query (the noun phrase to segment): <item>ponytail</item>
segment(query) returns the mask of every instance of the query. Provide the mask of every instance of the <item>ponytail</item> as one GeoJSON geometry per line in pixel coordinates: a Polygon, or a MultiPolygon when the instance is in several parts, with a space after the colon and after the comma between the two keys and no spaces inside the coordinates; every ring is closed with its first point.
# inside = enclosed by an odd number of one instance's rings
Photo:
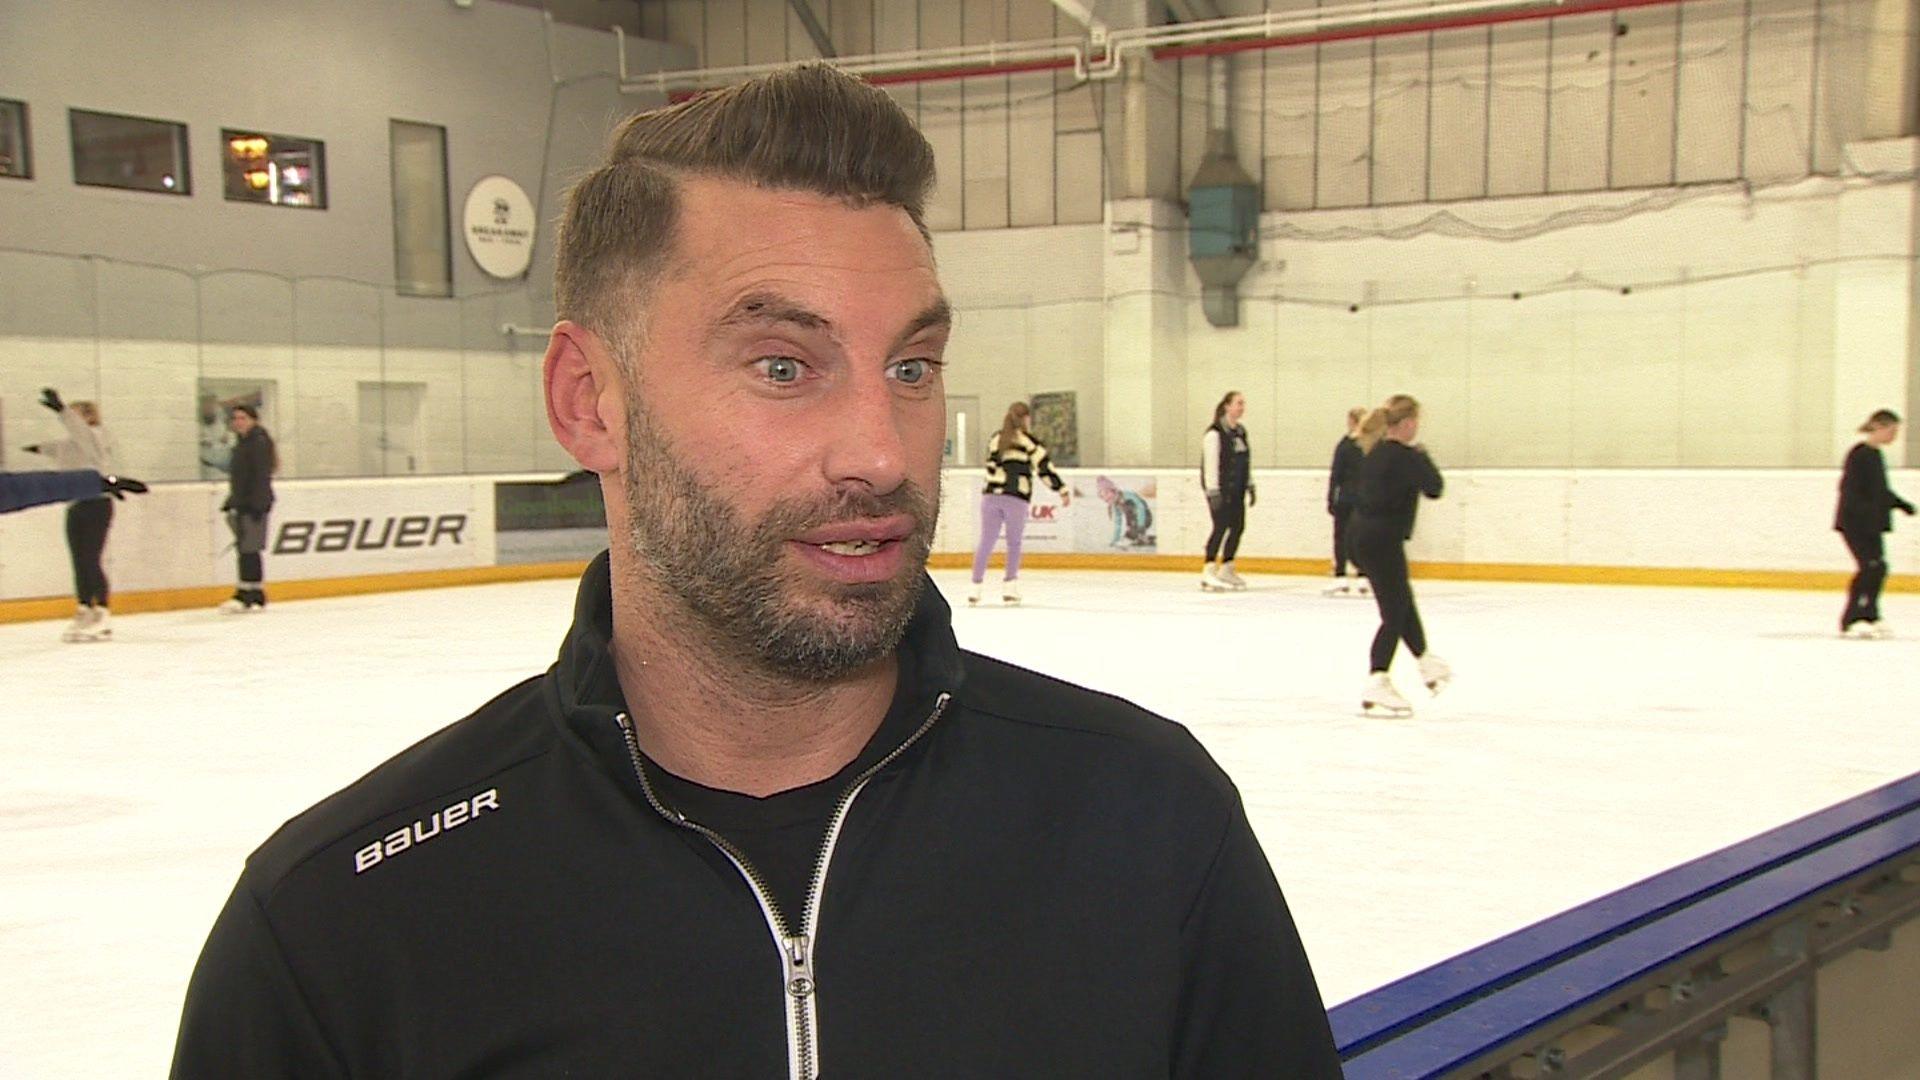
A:
{"type": "Polygon", "coordinates": [[[1418,414],[1420,410],[1418,402],[1409,395],[1397,394],[1391,397],[1380,407],[1374,409],[1365,416],[1355,437],[1364,454],[1370,454],[1383,438],[1390,427],[1418,414]]]}

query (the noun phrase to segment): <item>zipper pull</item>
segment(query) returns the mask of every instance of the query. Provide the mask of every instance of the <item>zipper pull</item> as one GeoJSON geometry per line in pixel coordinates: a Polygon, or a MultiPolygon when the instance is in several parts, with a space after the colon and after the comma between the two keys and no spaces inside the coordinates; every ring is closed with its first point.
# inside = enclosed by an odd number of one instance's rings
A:
{"type": "Polygon", "coordinates": [[[785,941],[786,958],[788,962],[788,976],[787,991],[796,1001],[803,1001],[813,994],[815,987],[811,972],[810,951],[810,940],[805,934],[789,936],[785,941]]]}

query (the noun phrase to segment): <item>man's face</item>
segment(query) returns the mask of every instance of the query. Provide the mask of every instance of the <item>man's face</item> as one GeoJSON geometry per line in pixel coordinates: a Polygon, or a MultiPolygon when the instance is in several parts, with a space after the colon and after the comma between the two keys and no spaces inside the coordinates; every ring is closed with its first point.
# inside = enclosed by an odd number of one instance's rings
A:
{"type": "Polygon", "coordinates": [[[236,410],[230,415],[230,426],[232,431],[241,436],[245,436],[255,426],[256,422],[253,418],[244,412],[236,410]]]}
{"type": "Polygon", "coordinates": [[[684,181],[676,251],[646,303],[625,414],[627,533],[635,555],[735,659],[789,678],[830,681],[884,656],[896,645],[917,597],[937,511],[945,412],[941,367],[949,319],[927,245],[904,212],[887,206],[853,210],[835,200],[711,179],[684,181]]]}

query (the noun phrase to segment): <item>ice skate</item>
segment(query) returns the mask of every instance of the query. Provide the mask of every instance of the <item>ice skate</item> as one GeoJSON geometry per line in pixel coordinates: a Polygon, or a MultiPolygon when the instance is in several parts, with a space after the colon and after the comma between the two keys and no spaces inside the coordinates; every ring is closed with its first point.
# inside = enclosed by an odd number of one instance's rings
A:
{"type": "Polygon", "coordinates": [[[975,582],[970,587],[966,597],[966,601],[969,606],[976,606],[980,603],[982,595],[982,587],[981,583],[975,582]]]}
{"type": "Polygon", "coordinates": [[[1216,575],[1213,567],[1210,563],[1203,571],[1200,580],[1200,587],[1207,592],[1223,592],[1230,591],[1232,587],[1216,575]]]}
{"type": "Polygon", "coordinates": [[[1429,652],[1417,658],[1422,681],[1431,693],[1436,695],[1449,684],[1452,676],[1451,668],[1444,660],[1429,652]]]}
{"type": "Polygon", "coordinates": [[[1010,605],[1018,605],[1021,601],[1020,591],[1016,580],[1009,579],[1002,582],[1001,597],[1004,603],[1010,605]]]}
{"type": "Polygon", "coordinates": [[[90,606],[83,605],[77,608],[74,618],[61,634],[61,641],[69,643],[75,643],[93,640],[90,634],[96,618],[96,609],[90,606]]]}
{"type": "Polygon", "coordinates": [[[1373,594],[1368,580],[1363,577],[1354,580],[1349,595],[1362,598],[1370,598],[1373,594]]]}
{"type": "Polygon", "coordinates": [[[1329,597],[1341,597],[1351,595],[1349,582],[1343,577],[1336,576],[1332,584],[1322,590],[1322,595],[1329,597]]]}
{"type": "Polygon", "coordinates": [[[113,639],[109,609],[103,606],[96,606],[89,609],[93,612],[92,620],[80,640],[94,642],[109,641],[113,639]]]}
{"type": "Polygon", "coordinates": [[[1370,675],[1361,699],[1362,715],[1372,717],[1404,718],[1413,716],[1412,706],[1396,690],[1386,672],[1375,672],[1370,675]]]}
{"type": "Polygon", "coordinates": [[[1878,624],[1864,620],[1859,620],[1848,625],[1842,632],[1842,637],[1857,640],[1874,640],[1883,636],[1878,624]]]}
{"type": "Polygon", "coordinates": [[[222,614],[231,615],[244,613],[248,607],[245,595],[242,591],[237,591],[217,606],[216,611],[222,614]]]}
{"type": "Polygon", "coordinates": [[[1893,638],[1893,631],[1887,624],[1880,620],[1869,620],[1865,625],[1869,628],[1869,638],[1876,640],[1884,640],[1893,638]]]}
{"type": "Polygon", "coordinates": [[[1247,584],[1236,572],[1232,563],[1228,562],[1222,565],[1216,576],[1216,580],[1222,583],[1230,590],[1239,591],[1247,589],[1247,584]]]}

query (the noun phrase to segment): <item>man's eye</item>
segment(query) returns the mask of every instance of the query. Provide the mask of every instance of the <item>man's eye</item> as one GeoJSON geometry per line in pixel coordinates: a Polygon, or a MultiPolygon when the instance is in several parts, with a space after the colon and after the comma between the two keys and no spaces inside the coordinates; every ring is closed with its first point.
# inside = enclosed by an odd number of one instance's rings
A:
{"type": "Polygon", "coordinates": [[[896,377],[903,383],[909,385],[917,385],[928,381],[934,373],[934,365],[930,360],[916,358],[901,361],[895,365],[896,377]]]}
{"type": "Polygon", "coordinates": [[[789,357],[768,357],[758,361],[764,376],[771,382],[781,384],[789,384],[797,381],[803,375],[803,365],[796,359],[789,357]]]}

